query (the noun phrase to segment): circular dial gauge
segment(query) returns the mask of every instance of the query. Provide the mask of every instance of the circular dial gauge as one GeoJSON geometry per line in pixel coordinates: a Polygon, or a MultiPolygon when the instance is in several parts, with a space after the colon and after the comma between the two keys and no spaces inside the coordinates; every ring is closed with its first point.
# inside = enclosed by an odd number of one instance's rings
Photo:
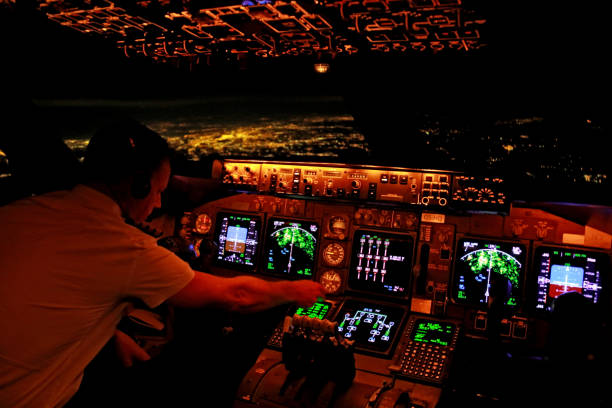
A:
{"type": "Polygon", "coordinates": [[[329,225],[329,230],[331,233],[336,235],[342,239],[346,236],[346,232],[347,228],[346,221],[343,216],[334,216],[330,218],[329,225]]]}
{"type": "Polygon", "coordinates": [[[323,272],[319,279],[319,283],[320,282],[326,294],[333,294],[337,292],[340,288],[342,283],[342,279],[340,275],[335,271],[331,270],[326,270],[328,271],[323,272]]]}
{"type": "Polygon", "coordinates": [[[204,234],[208,233],[211,227],[212,223],[211,219],[209,215],[205,213],[202,213],[197,216],[195,223],[195,231],[200,234],[204,234]]]}
{"type": "Polygon", "coordinates": [[[337,266],[341,264],[344,259],[345,254],[344,249],[342,245],[338,243],[332,243],[328,245],[323,249],[323,258],[326,264],[332,266],[337,266]]]}

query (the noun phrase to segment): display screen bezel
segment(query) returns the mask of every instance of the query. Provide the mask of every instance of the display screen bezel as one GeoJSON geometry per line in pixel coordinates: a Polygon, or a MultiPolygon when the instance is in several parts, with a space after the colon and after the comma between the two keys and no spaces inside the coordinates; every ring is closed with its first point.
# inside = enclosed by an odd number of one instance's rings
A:
{"type": "Polygon", "coordinates": [[[217,251],[213,258],[212,264],[216,266],[243,272],[254,272],[256,269],[259,262],[259,254],[263,245],[262,240],[262,230],[263,220],[262,216],[258,214],[227,210],[223,210],[216,213],[215,226],[213,239],[217,247],[217,251]],[[256,221],[256,226],[258,237],[256,246],[251,264],[241,264],[224,260],[218,258],[218,252],[220,245],[219,239],[222,225],[222,221],[225,216],[249,217],[256,221]]]}
{"type": "Polygon", "coordinates": [[[495,237],[477,236],[457,236],[453,263],[452,267],[453,271],[450,281],[450,297],[453,303],[468,306],[483,308],[487,308],[487,303],[476,300],[464,299],[458,298],[458,285],[457,280],[461,271],[459,270],[461,263],[461,258],[464,256],[462,246],[465,241],[476,241],[482,243],[486,243],[521,247],[522,251],[521,257],[522,259],[522,265],[520,275],[518,278],[518,286],[512,291],[517,304],[510,304],[506,303],[504,307],[510,309],[518,309],[523,306],[525,294],[525,286],[526,276],[528,271],[529,255],[530,246],[528,241],[522,240],[515,240],[499,239],[495,237]]]}
{"type": "Polygon", "coordinates": [[[266,224],[265,234],[263,238],[263,244],[261,247],[261,252],[262,252],[260,269],[261,273],[272,276],[285,279],[294,280],[308,279],[313,280],[315,279],[318,267],[318,257],[321,241],[321,226],[319,221],[315,219],[308,219],[280,216],[272,216],[267,219],[266,224]],[[314,234],[317,241],[313,252],[312,271],[311,275],[286,274],[282,272],[271,271],[268,267],[270,244],[271,246],[270,235],[274,231],[273,224],[276,221],[306,223],[317,226],[317,230],[314,234]]]}
{"type": "MultiPolygon", "coordinates": [[[[609,280],[608,276],[611,268],[611,260],[609,254],[603,251],[592,248],[563,245],[545,244],[534,246],[531,265],[532,271],[530,279],[530,288],[531,308],[536,315],[547,315],[552,313],[552,301],[546,302],[544,308],[538,308],[538,296],[539,288],[538,281],[540,276],[542,251],[551,250],[558,250],[582,252],[583,253],[593,255],[597,258],[597,262],[600,268],[600,283],[602,288],[599,293],[600,297],[599,301],[596,303],[588,301],[596,308],[602,308],[609,303],[609,280]]],[[[548,285],[547,290],[551,289],[548,285]]]]}
{"type": "MultiPolygon", "coordinates": [[[[410,340],[416,342],[420,344],[429,345],[437,345],[443,347],[449,347],[452,345],[455,333],[458,329],[457,324],[450,322],[435,320],[424,316],[415,317],[415,319],[410,332],[409,335],[410,340]],[[418,326],[421,321],[432,324],[431,323],[450,326],[452,332],[448,333],[445,333],[445,340],[447,340],[447,344],[442,344],[438,341],[432,340],[429,337],[425,340],[420,340],[415,338],[419,330],[418,326]]],[[[433,331],[429,331],[426,333],[434,333],[433,331]]],[[[438,339],[443,336],[438,335],[438,339]]]]}
{"type": "Polygon", "coordinates": [[[406,299],[410,298],[412,289],[412,272],[416,239],[413,234],[398,233],[394,231],[372,229],[368,228],[359,228],[352,232],[350,258],[348,263],[349,267],[347,275],[347,291],[371,294],[379,296],[387,296],[391,298],[401,298],[406,299]],[[406,270],[405,286],[401,292],[395,292],[391,290],[378,288],[368,288],[363,285],[355,284],[354,274],[358,263],[358,257],[357,246],[361,244],[358,241],[362,235],[367,233],[384,235],[398,241],[403,241],[409,246],[409,250],[407,254],[408,259],[405,260],[406,270]]]}
{"type": "MultiPolygon", "coordinates": [[[[373,355],[390,358],[392,355],[397,344],[403,333],[405,323],[409,314],[405,306],[398,304],[392,304],[384,302],[372,301],[351,297],[345,299],[338,308],[333,319],[340,325],[343,320],[347,308],[354,311],[360,308],[383,308],[387,310],[391,309],[395,314],[400,315],[392,336],[386,347],[374,347],[362,344],[364,342],[354,342],[355,351],[365,354],[373,355]]],[[[343,331],[338,334],[344,336],[343,331]]]]}

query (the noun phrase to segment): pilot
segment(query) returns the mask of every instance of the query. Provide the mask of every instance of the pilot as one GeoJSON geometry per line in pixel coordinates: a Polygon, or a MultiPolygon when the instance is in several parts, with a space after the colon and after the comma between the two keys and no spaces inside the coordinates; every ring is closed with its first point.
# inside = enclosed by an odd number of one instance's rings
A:
{"type": "Polygon", "coordinates": [[[126,365],[150,358],[129,336],[117,330],[118,324],[134,300],[155,308],[164,302],[176,307],[193,308],[211,307],[238,312],[257,312],[285,304],[311,305],[323,294],[320,284],[312,281],[268,281],[248,276],[227,278],[196,271],[172,252],[158,245],[156,239],[125,222],[131,220],[136,223],[146,220],[154,209],[161,207],[161,195],[169,183],[171,150],[160,135],[136,121],[122,120],[103,127],[93,136],[88,146],[83,164],[87,181],[70,190],[58,191],[22,199],[0,208],[0,366],[0,407],[56,407],[65,405],[78,390],[86,367],[114,336],[119,356],[126,365]]]}

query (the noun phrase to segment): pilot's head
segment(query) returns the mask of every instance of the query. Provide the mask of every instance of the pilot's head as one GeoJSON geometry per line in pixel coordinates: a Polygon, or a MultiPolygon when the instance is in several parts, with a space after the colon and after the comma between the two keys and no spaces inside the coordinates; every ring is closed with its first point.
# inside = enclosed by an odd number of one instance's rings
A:
{"type": "Polygon", "coordinates": [[[121,119],[107,124],[98,130],[93,136],[88,145],[85,156],[84,165],[87,182],[105,192],[118,203],[124,216],[136,222],[142,222],[149,216],[154,209],[161,207],[161,194],[168,185],[170,174],[170,161],[171,151],[166,141],[157,133],[140,123],[131,119],[121,119]]]}

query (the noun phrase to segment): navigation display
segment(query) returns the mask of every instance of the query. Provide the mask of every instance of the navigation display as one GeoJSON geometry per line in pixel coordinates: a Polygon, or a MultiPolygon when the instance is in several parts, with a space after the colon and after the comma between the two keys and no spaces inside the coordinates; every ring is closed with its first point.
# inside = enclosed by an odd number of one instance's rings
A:
{"type": "Polygon", "coordinates": [[[476,305],[480,304],[487,305],[496,289],[492,285],[507,285],[509,291],[505,305],[511,307],[517,306],[520,300],[525,270],[526,250],[525,245],[517,242],[508,242],[496,240],[465,238],[458,240],[452,287],[452,293],[454,300],[458,303],[476,305]]]}
{"type": "Polygon", "coordinates": [[[276,218],[271,218],[268,223],[265,250],[265,261],[264,270],[268,273],[289,278],[312,279],[316,257],[315,255],[318,247],[319,225],[315,222],[276,218]]]}
{"type": "Polygon", "coordinates": [[[346,300],[336,318],[338,325],[338,331],[346,338],[350,340],[355,340],[355,347],[369,351],[385,353],[389,352],[399,331],[399,328],[404,318],[405,312],[402,308],[383,305],[352,300],[346,300]]]}
{"type": "Polygon", "coordinates": [[[411,272],[413,247],[413,238],[409,236],[376,231],[359,230],[355,232],[352,249],[351,264],[348,282],[349,287],[353,289],[398,296],[408,296],[409,288],[411,272]]]}
{"type": "Polygon", "coordinates": [[[232,213],[222,213],[217,214],[215,234],[214,238],[218,248],[214,264],[228,267],[234,269],[247,270],[251,271],[255,269],[257,251],[261,226],[261,218],[257,216],[232,213]]]}
{"type": "Polygon", "coordinates": [[[576,292],[581,294],[592,303],[597,305],[601,300],[603,268],[607,268],[609,260],[606,254],[593,251],[588,251],[559,247],[538,247],[535,252],[534,259],[537,276],[537,288],[536,309],[551,312],[553,300],[562,294],[570,292],[576,292]]]}

